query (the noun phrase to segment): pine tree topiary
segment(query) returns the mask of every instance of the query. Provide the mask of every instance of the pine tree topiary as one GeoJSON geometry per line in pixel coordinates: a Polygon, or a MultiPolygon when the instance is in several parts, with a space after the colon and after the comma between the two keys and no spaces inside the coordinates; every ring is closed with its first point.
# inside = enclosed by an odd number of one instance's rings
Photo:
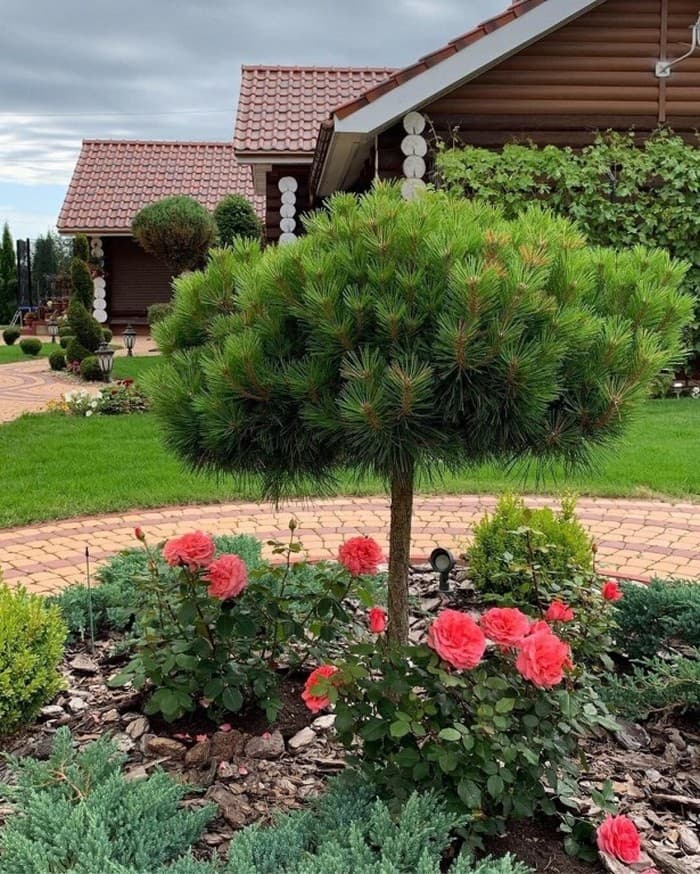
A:
{"type": "Polygon", "coordinates": [[[79,343],[77,339],[73,337],[68,337],[66,338],[62,338],[61,345],[65,341],[66,358],[67,362],[81,362],[87,357],[91,355],[91,352],[79,343]]]}
{"type": "Polygon", "coordinates": [[[88,264],[82,259],[76,257],[71,260],[71,281],[72,285],[71,300],[77,300],[84,306],[87,311],[91,311],[93,306],[94,298],[94,289],[92,276],[88,264]]]}
{"type": "Polygon", "coordinates": [[[234,254],[224,277],[176,283],[175,313],[153,331],[167,356],[150,381],[154,407],[164,426],[166,443],[193,467],[260,476],[266,497],[304,491],[310,482],[328,486],[341,466],[382,476],[391,491],[389,578],[390,633],[395,640],[407,640],[408,573],[413,495],[418,470],[435,473],[484,461],[562,460],[569,468],[588,461],[593,448],[620,436],[655,374],[680,356],[680,334],[692,316],[692,299],[678,290],[687,268],[661,251],[638,248],[621,252],[590,248],[572,223],[535,208],[508,222],[496,208],[431,191],[411,202],[403,201],[398,186],[380,185],[366,195],[339,194],[330,199],[327,210],[305,218],[306,234],[290,247],[247,248],[245,258],[234,254]],[[182,296],[198,328],[187,333],[176,317],[182,296]],[[217,304],[225,293],[230,298],[229,315],[220,315],[217,304]]]}
{"type": "Polygon", "coordinates": [[[206,259],[207,252],[216,239],[216,225],[210,213],[194,199],[186,196],[171,196],[149,205],[139,211],[132,222],[132,233],[144,250],[165,262],[174,275],[201,267],[206,259]]]}
{"type": "Polygon", "coordinates": [[[219,243],[224,246],[231,246],[235,237],[240,237],[251,239],[260,239],[262,231],[261,223],[252,205],[245,197],[235,194],[231,194],[222,199],[214,210],[214,219],[218,229],[219,243]]]}
{"type": "Polygon", "coordinates": [[[96,351],[103,341],[102,329],[100,325],[88,311],[84,304],[74,296],[69,303],[67,314],[67,321],[71,334],[77,342],[91,353],[96,351]]]}
{"type": "Polygon", "coordinates": [[[82,234],[78,234],[73,239],[73,257],[81,260],[88,263],[90,257],[89,248],[89,244],[87,236],[82,234]]]}

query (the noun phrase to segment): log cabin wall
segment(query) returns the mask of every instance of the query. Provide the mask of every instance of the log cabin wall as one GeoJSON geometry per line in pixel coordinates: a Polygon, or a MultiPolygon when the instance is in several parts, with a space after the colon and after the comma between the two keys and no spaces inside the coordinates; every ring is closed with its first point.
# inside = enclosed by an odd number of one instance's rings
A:
{"type": "Polygon", "coordinates": [[[282,233],[280,225],[281,221],[282,195],[279,188],[279,180],[285,177],[293,177],[298,182],[298,188],[296,192],[295,212],[297,234],[301,229],[300,216],[307,211],[310,205],[309,190],[309,183],[310,165],[299,164],[301,165],[275,165],[267,174],[266,197],[266,212],[265,235],[267,243],[277,243],[282,233]]]}
{"type": "MultiPolygon", "coordinates": [[[[674,68],[670,79],[658,79],[655,74],[656,62],[662,58],[674,59],[687,52],[690,42],[690,26],[697,21],[699,0],[607,0],[607,2],[506,60],[484,74],[421,109],[443,140],[493,148],[515,140],[555,145],[579,147],[591,142],[597,130],[611,129],[624,131],[635,128],[642,136],[664,123],[691,139],[700,124],[700,52],[674,68]]],[[[379,175],[383,178],[400,178],[403,157],[399,147],[404,134],[400,123],[379,136],[379,175]]]]}

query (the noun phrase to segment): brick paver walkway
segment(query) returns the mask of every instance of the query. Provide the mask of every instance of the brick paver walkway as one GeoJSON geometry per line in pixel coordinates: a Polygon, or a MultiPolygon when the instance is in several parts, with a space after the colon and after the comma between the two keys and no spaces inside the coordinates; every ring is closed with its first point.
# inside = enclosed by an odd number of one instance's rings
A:
{"type": "MultiPolygon", "coordinates": [[[[36,592],[53,592],[68,583],[84,580],[85,546],[89,547],[94,567],[122,549],[136,545],[133,535],[134,526],[140,525],[154,542],[197,528],[216,534],[248,532],[264,540],[285,538],[290,517],[298,519],[298,534],[311,559],[334,557],[340,544],[348,537],[363,533],[374,537],[387,547],[388,500],[381,498],[343,498],[305,502],[290,502],[277,512],[268,505],[245,503],[167,508],[68,520],[0,531],[0,564],[9,583],[22,582],[36,592]]],[[[580,499],[577,514],[597,542],[599,569],[641,579],[655,576],[700,579],[700,505],[654,501],[580,499]]],[[[495,498],[484,496],[428,496],[415,499],[412,555],[423,562],[435,544],[458,549],[467,542],[473,523],[494,506],[495,498]]],[[[552,499],[536,497],[527,500],[532,507],[553,504],[552,499]]]]}

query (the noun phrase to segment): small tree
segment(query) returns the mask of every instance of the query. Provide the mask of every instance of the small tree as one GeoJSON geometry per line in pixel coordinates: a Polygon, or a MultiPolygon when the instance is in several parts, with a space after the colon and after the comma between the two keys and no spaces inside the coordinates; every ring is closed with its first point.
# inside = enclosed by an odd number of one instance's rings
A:
{"type": "Polygon", "coordinates": [[[73,257],[80,259],[85,262],[89,261],[90,256],[88,239],[86,235],[78,234],[73,239],[73,257]]]}
{"type": "Polygon", "coordinates": [[[568,466],[587,461],[591,448],[620,436],[649,380],[679,354],[679,336],[692,311],[692,300],[679,290],[687,268],[662,251],[639,248],[621,252],[589,248],[573,224],[536,208],[509,222],[492,207],[433,191],[407,204],[396,187],[381,185],[363,197],[341,194],[330,199],[328,210],[305,219],[306,235],[290,247],[239,247],[233,252],[226,276],[219,260],[211,263],[198,286],[190,276],[176,282],[175,314],[154,329],[160,347],[173,353],[151,381],[155,408],[165,427],[166,442],[193,467],[261,476],[264,494],[273,498],[304,488],[310,482],[329,483],[340,466],[383,476],[391,492],[389,579],[390,633],[395,640],[407,639],[409,562],[413,492],[419,469],[459,468],[484,461],[562,459],[568,466]],[[176,313],[198,310],[199,334],[182,332],[176,313]],[[227,296],[230,313],[220,316],[220,302],[227,296]]]}
{"type": "Polygon", "coordinates": [[[102,329],[100,325],[87,309],[79,298],[74,295],[71,299],[67,311],[67,319],[71,334],[78,344],[90,353],[96,351],[103,339],[102,329]]]}
{"type": "Polygon", "coordinates": [[[4,223],[0,249],[0,323],[6,323],[15,311],[17,304],[17,270],[15,250],[13,241],[8,224],[4,223]]]}
{"type": "Polygon", "coordinates": [[[92,275],[89,267],[86,261],[78,257],[74,257],[71,262],[71,299],[77,300],[84,306],[86,310],[91,311],[93,307],[94,297],[94,288],[92,275]]]}
{"type": "Polygon", "coordinates": [[[260,239],[262,231],[261,223],[251,203],[244,196],[233,194],[227,196],[219,202],[214,212],[214,217],[218,230],[219,241],[221,245],[228,246],[232,245],[234,238],[239,236],[250,239],[260,239]]]}
{"type": "Polygon", "coordinates": [[[169,197],[147,206],[137,213],[132,223],[132,234],[145,251],[164,261],[175,275],[201,267],[204,263],[209,249],[215,241],[217,232],[214,220],[209,212],[194,199],[183,196],[169,197]]]}

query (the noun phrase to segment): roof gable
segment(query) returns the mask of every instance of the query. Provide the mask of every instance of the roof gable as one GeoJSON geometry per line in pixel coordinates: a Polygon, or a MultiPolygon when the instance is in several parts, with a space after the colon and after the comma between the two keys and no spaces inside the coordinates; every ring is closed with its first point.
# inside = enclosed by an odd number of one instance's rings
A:
{"type": "Polygon", "coordinates": [[[191,196],[211,211],[226,194],[237,193],[249,199],[260,217],[264,218],[265,198],[255,195],[250,167],[237,163],[232,143],[85,140],[56,225],[62,233],[89,232],[105,234],[129,234],[132,219],[141,208],[166,196],[177,195],[191,196]]]}

